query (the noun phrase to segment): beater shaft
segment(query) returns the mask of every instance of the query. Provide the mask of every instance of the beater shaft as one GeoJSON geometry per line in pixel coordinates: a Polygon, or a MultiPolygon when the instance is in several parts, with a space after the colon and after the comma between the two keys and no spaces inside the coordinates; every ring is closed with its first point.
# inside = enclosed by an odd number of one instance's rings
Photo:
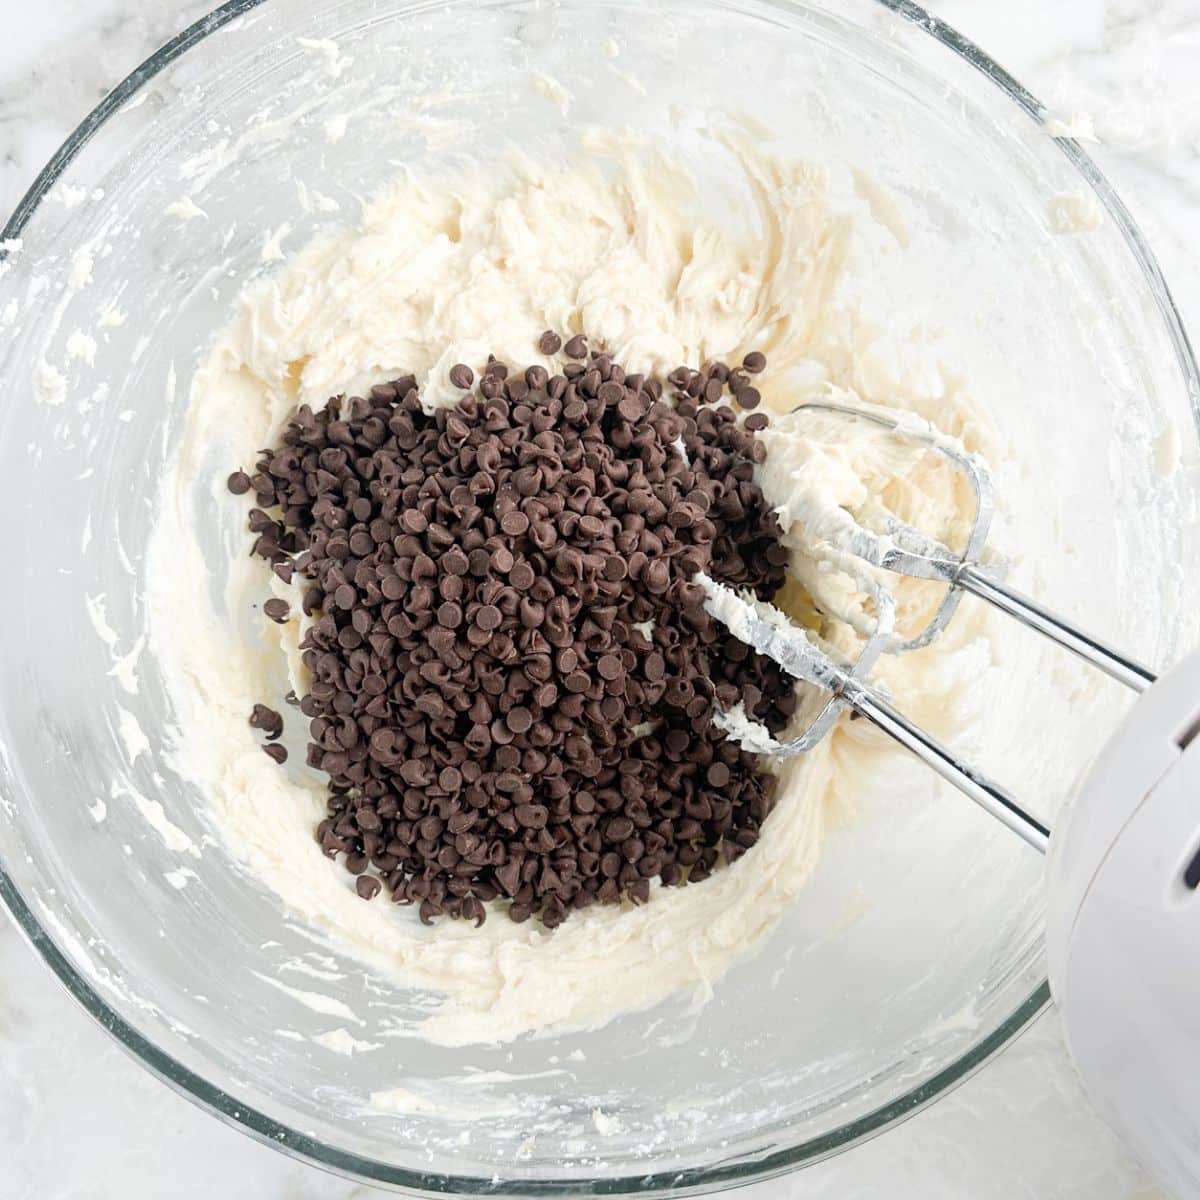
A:
{"type": "Polygon", "coordinates": [[[951,752],[927,732],[911,722],[874,692],[851,681],[842,689],[841,696],[852,708],[912,753],[944,779],[1044,855],[1047,851],[1051,831],[1025,810],[1009,792],[954,756],[951,752]]]}
{"type": "Polygon", "coordinates": [[[1145,691],[1157,679],[1154,673],[1086,632],[1078,629],[1029,598],[1007,585],[987,576],[973,565],[966,565],[955,574],[955,583],[1028,627],[1042,634],[1137,693],[1145,691]]]}

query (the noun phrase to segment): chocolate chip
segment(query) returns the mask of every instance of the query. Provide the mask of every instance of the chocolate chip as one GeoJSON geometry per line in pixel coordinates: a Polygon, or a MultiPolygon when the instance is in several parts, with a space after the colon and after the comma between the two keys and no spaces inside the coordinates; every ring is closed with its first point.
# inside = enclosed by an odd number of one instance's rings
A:
{"type": "Polygon", "coordinates": [[[581,670],[577,670],[570,673],[565,679],[564,684],[568,692],[577,694],[588,691],[591,686],[591,678],[587,673],[581,670]]]}
{"type": "Polygon", "coordinates": [[[601,656],[596,665],[596,670],[600,677],[607,681],[615,680],[624,674],[624,667],[619,656],[612,654],[601,656]]]}
{"type": "Polygon", "coordinates": [[[765,355],[758,351],[754,351],[747,354],[743,359],[742,365],[744,369],[752,374],[760,373],[765,367],[767,363],[765,355]]]}
{"type": "Polygon", "coordinates": [[[739,391],[736,396],[738,404],[744,409],[755,409],[761,400],[761,395],[757,388],[750,386],[746,386],[739,391]]]}
{"type": "Polygon", "coordinates": [[[474,619],[475,624],[481,629],[489,632],[499,628],[503,620],[503,616],[500,610],[492,605],[484,605],[476,613],[474,619]]]}
{"type": "Polygon", "coordinates": [[[276,743],[269,743],[262,747],[263,751],[274,761],[278,764],[282,765],[288,760],[288,751],[282,744],[276,743]]]}
{"type": "Polygon", "coordinates": [[[257,702],[253,707],[249,721],[250,727],[263,731],[270,738],[278,737],[282,733],[284,726],[283,718],[278,712],[263,704],[257,702]]]}
{"type": "Polygon", "coordinates": [[[620,417],[631,424],[639,421],[644,417],[649,408],[649,403],[644,394],[627,391],[616,407],[620,417]]]}
{"type": "Polygon", "coordinates": [[[645,586],[650,592],[658,594],[666,591],[670,581],[670,568],[668,562],[662,559],[658,559],[648,564],[643,573],[643,581],[645,586]]]}
{"type": "Polygon", "coordinates": [[[380,891],[383,886],[377,877],[363,874],[356,879],[355,886],[358,895],[365,900],[372,900],[380,891]]]}
{"type": "Polygon", "coordinates": [[[517,735],[527,732],[531,727],[533,723],[532,715],[527,708],[519,706],[514,708],[506,715],[505,722],[510,730],[517,735]]]}
{"type": "Polygon", "coordinates": [[[287,621],[291,609],[285,600],[278,598],[271,598],[264,603],[263,608],[265,615],[273,621],[281,624],[287,621]]]}
{"type": "Polygon", "coordinates": [[[706,773],[707,782],[714,787],[723,788],[729,783],[731,776],[730,770],[725,763],[718,761],[709,766],[706,773]]]}
{"type": "Polygon", "coordinates": [[[249,492],[252,487],[252,482],[250,476],[242,471],[235,471],[227,478],[227,487],[229,491],[235,495],[243,495],[249,492]]]}
{"type": "Polygon", "coordinates": [[[449,380],[452,385],[461,389],[467,389],[471,387],[474,381],[474,373],[470,367],[462,363],[451,366],[449,373],[449,380]]]}
{"type": "Polygon", "coordinates": [[[504,533],[514,537],[519,537],[528,531],[530,523],[528,517],[517,509],[505,514],[500,521],[500,526],[504,533]]]}
{"type": "Polygon", "coordinates": [[[587,337],[581,334],[577,334],[570,338],[563,347],[563,351],[566,356],[574,360],[584,360],[587,355],[587,337]]]}
{"type": "Polygon", "coordinates": [[[542,354],[549,356],[557,354],[562,346],[562,339],[558,334],[550,330],[546,330],[540,337],[538,343],[538,348],[542,354]]]}

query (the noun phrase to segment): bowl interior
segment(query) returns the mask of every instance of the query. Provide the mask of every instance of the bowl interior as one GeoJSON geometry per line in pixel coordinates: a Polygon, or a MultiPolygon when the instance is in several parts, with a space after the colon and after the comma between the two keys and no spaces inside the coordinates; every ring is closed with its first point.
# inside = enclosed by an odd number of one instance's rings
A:
{"type": "MultiPolygon", "coordinates": [[[[711,997],[684,996],[590,1032],[461,1049],[434,1048],[408,1032],[430,999],[339,953],[281,909],[229,853],[167,754],[174,716],[148,632],[144,580],[159,481],[178,443],[191,369],[246,282],[276,268],[264,238],[294,250],[328,222],[349,221],[378,182],[512,142],[548,159],[570,153],[588,124],[626,125],[679,146],[705,170],[708,129],[743,116],[782,152],[829,165],[836,205],[869,219],[854,252],[882,330],[939,327],[928,352],[958,365],[1020,463],[1001,472],[1002,543],[1019,584],[1150,663],[1167,664],[1195,637],[1198,582],[1169,567],[1194,554],[1193,477],[1163,468],[1172,434],[1194,444],[1188,382],[1157,294],[1112,215],[1091,232],[1055,231],[1055,197],[1092,195],[1076,164],[991,80],[922,29],[875,3],[659,1],[651,21],[636,0],[423,4],[392,0],[326,0],[301,7],[267,2],[222,23],[143,82],[73,158],[31,215],[0,279],[6,402],[0,412],[0,493],[10,545],[9,586],[1,592],[0,855],[15,897],[108,1009],[150,1043],[152,1064],[197,1093],[196,1075],[228,1096],[203,1096],[263,1133],[352,1173],[419,1186],[563,1187],[592,1180],[659,1188],[752,1175],[837,1148],[947,1084],[1025,1016],[1042,982],[1040,863],[1024,845],[904,760],[833,820],[816,878],[765,947],[718,982],[711,997]],[[900,239],[869,221],[883,202],[856,170],[886,186],[907,230],[900,239]],[[570,105],[555,104],[529,82],[533,70],[563,81],[570,105]],[[311,1040],[341,1030],[375,1049],[355,1052],[311,1040]],[[184,196],[204,216],[182,220],[184,196]]],[[[975,721],[963,749],[1050,818],[1121,709],[1107,686],[1063,664],[1051,674],[1018,634],[1003,663],[963,675],[975,721]]],[[[219,591],[237,514],[214,512],[205,539],[219,591]]]]}

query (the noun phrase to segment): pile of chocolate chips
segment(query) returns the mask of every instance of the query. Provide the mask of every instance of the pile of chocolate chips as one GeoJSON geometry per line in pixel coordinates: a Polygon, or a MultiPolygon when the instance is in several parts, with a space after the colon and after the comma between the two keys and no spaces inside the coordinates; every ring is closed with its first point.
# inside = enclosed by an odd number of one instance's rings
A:
{"type": "MultiPolygon", "coordinates": [[[[315,834],[328,857],[341,856],[368,900],[385,884],[396,901],[418,905],[423,922],[442,914],[483,921],[486,902],[504,898],[515,922],[537,915],[548,928],[593,902],[645,901],[653,878],[667,885],[695,883],[754,844],[772,804],[771,778],[712,724],[714,707],[743,703],[749,715],[778,732],[795,709],[793,686],[774,664],[727,634],[705,611],[697,571],[770,600],[783,581],[786,557],[774,515],[751,477],[765,450],[755,435],[768,421],[756,412],[740,424],[723,397],[728,390],[748,409],[760,399],[749,378],[766,364],[758,353],[733,370],[723,364],[671,372],[669,401],[661,381],[626,372],[578,335],[566,342],[548,331],[538,349],[567,359],[556,375],[535,364],[520,374],[491,359],[477,382],[465,363],[449,372],[464,396],[457,406],[424,412],[412,377],[377,385],[367,398],[335,398],[319,412],[301,406],[276,449],[262,453],[255,475],[231,475],[229,489],[256,495],[254,549],[286,581],[302,576],[304,612],[314,619],[301,645],[313,682],[298,706],[311,723],[308,763],[330,779],[329,814],[315,834]]],[[[272,735],[280,723],[259,707],[251,723],[272,735]]],[[[288,620],[286,603],[270,602],[272,619],[288,620]]]]}

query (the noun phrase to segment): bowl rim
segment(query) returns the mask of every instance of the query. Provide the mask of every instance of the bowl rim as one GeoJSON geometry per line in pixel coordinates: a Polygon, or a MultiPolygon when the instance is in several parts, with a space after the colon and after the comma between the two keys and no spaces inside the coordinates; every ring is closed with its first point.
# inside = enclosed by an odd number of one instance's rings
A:
{"type": "MultiPolygon", "coordinates": [[[[36,917],[0,860],[0,897],[23,936],[81,1007],[140,1064],[180,1094],[221,1121],[303,1162],[362,1181],[423,1193],[544,1197],[585,1194],[608,1195],[657,1193],[675,1195],[726,1188],[771,1178],[838,1154],[908,1118],[969,1077],[1028,1026],[1049,1006],[1052,995],[1044,978],[998,1027],[925,1081],[866,1114],[827,1133],[756,1158],[686,1169],[597,1179],[576,1176],[536,1179],[437,1174],[396,1167],[335,1148],[253,1109],[164,1052],[110,1006],[74,966],[36,917]]],[[[51,188],[91,139],[141,88],[192,47],[267,0],[229,0],[182,30],[127,75],[81,122],[57,150],[18,203],[0,233],[0,242],[17,241],[51,188]]],[[[1141,230],[1104,175],[1075,139],[1056,137],[1055,142],[1094,193],[1138,265],[1165,326],[1200,430],[1200,372],[1182,320],[1159,266],[1141,230]]],[[[930,36],[988,79],[1039,126],[1050,116],[1048,108],[973,42],[911,0],[869,0],[930,36]]],[[[793,0],[762,0],[784,11],[793,0]]],[[[13,251],[2,246],[0,264],[13,251]]]]}

